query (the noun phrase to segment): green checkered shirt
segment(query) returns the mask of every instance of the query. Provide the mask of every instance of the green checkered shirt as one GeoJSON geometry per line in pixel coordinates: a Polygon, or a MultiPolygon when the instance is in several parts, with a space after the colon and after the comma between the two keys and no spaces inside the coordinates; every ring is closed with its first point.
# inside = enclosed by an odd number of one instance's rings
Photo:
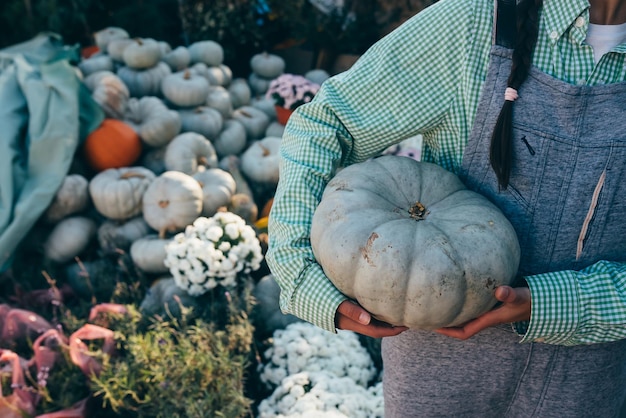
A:
{"type": "MultiPolygon", "coordinates": [[[[300,107],[290,119],[284,135],[281,150],[280,180],[271,213],[269,226],[270,246],[267,257],[271,270],[282,289],[280,304],[282,310],[335,333],[334,317],[337,307],[345,298],[331,283],[314,259],[309,240],[311,220],[326,184],[338,167],[360,162],[378,154],[391,145],[417,134],[424,136],[423,158],[457,173],[476,112],[482,85],[486,75],[492,38],[493,0],[442,0],[423,11],[377,43],[348,71],[328,80],[311,103],[300,107]]],[[[527,277],[532,296],[531,322],[526,326],[522,342],[541,341],[554,344],[571,345],[610,341],[626,337],[626,263],[600,262],[581,271],[562,271],[527,277]]],[[[593,85],[626,81],[626,44],[619,45],[595,66],[591,47],[584,44],[589,17],[587,0],[551,0],[546,2],[542,14],[538,42],[533,59],[534,65],[543,71],[569,83],[593,85]]]]}

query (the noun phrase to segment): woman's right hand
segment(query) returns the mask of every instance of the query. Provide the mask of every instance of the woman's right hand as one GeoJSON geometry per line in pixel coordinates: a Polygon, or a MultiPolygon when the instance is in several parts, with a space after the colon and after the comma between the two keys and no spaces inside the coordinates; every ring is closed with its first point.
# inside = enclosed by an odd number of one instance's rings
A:
{"type": "Polygon", "coordinates": [[[402,326],[393,326],[387,323],[373,319],[370,313],[352,301],[346,300],[341,303],[338,308],[335,317],[335,326],[339,329],[352,331],[375,338],[395,336],[409,328],[402,326]]]}

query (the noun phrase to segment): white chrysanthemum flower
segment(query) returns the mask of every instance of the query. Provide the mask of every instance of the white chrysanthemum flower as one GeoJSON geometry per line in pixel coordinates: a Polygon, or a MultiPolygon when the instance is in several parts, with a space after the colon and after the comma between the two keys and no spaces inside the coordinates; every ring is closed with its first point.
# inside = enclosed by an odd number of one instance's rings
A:
{"type": "Polygon", "coordinates": [[[248,273],[260,267],[263,257],[259,241],[253,228],[245,223],[243,219],[237,215],[229,212],[219,212],[210,218],[198,217],[192,225],[187,226],[184,233],[179,233],[166,247],[166,255],[164,262],[174,277],[177,285],[194,294],[201,294],[219,285],[231,287],[236,285],[238,273],[243,272],[248,273]]]}
{"type": "Polygon", "coordinates": [[[224,235],[224,231],[221,227],[217,226],[212,226],[207,229],[206,228],[205,234],[206,238],[212,241],[216,242],[224,235]]]}
{"type": "Polygon", "coordinates": [[[260,367],[260,379],[270,387],[278,386],[280,382],[271,371],[281,369],[285,370],[282,374],[291,375],[302,372],[326,370],[338,377],[349,377],[364,388],[375,377],[377,370],[368,352],[360,343],[356,333],[349,331],[343,331],[333,334],[306,322],[297,322],[289,325],[285,329],[277,330],[273,336],[273,345],[263,354],[264,360],[260,367]],[[350,369],[351,365],[358,365],[360,374],[350,369]],[[343,350],[347,346],[349,350],[343,350]]]}
{"type": "Polygon", "coordinates": [[[293,418],[316,417],[355,417],[382,418],[384,410],[382,391],[373,390],[362,387],[347,377],[341,378],[327,371],[320,372],[303,372],[288,376],[282,380],[271,395],[260,403],[258,411],[261,418],[270,417],[288,417],[293,418]]]}
{"type": "Polygon", "coordinates": [[[221,243],[220,243],[218,247],[219,250],[223,252],[226,252],[230,250],[232,246],[231,246],[230,242],[225,241],[221,243]]]}

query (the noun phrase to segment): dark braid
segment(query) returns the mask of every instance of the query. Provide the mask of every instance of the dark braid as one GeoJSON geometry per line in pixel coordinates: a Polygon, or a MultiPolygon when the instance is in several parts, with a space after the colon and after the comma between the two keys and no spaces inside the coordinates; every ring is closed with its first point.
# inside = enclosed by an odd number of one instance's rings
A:
{"type": "MultiPolygon", "coordinates": [[[[542,6],[543,0],[523,0],[517,7],[517,35],[515,47],[513,51],[511,71],[507,83],[508,87],[518,90],[529,74],[531,64],[532,54],[538,37],[539,21],[539,12],[542,6]]],[[[513,101],[505,100],[499,115],[491,138],[490,155],[490,163],[497,177],[500,190],[508,187],[512,163],[512,125],[513,101]]]]}

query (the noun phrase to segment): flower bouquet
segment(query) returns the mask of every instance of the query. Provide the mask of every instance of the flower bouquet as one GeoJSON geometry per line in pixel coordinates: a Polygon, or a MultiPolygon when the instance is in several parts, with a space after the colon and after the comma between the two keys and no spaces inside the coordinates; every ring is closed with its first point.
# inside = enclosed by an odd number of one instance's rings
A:
{"type": "Polygon", "coordinates": [[[288,118],[293,111],[301,105],[310,102],[318,91],[320,87],[320,85],[309,80],[303,76],[288,73],[284,73],[275,79],[271,81],[266,94],[266,98],[272,99],[274,102],[279,123],[286,124],[288,118]]]}
{"type": "Polygon", "coordinates": [[[219,285],[230,289],[237,285],[237,278],[240,273],[247,274],[260,268],[263,257],[260,243],[253,228],[245,223],[243,219],[234,213],[226,212],[219,212],[210,218],[202,217],[198,218],[182,232],[176,235],[173,240],[166,247],[166,256],[164,263],[169,269],[177,286],[183,288],[191,295],[196,296],[201,295],[219,285]]]}

